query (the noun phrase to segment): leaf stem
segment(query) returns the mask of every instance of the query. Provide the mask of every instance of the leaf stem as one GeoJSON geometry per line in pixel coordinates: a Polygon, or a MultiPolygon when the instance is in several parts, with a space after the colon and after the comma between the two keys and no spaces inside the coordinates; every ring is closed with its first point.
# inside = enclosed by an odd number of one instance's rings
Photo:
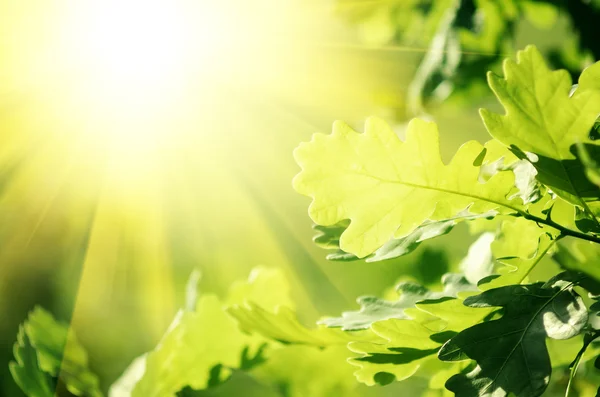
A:
{"type": "Polygon", "coordinates": [[[600,237],[598,237],[570,229],[563,226],[555,222],[551,219],[546,219],[542,218],[529,214],[525,212],[518,212],[526,219],[531,220],[536,222],[542,224],[552,227],[560,231],[563,235],[577,238],[588,241],[594,242],[600,244],[600,237]]]}
{"type": "Polygon", "coordinates": [[[583,346],[577,354],[577,355],[573,362],[569,365],[570,371],[570,375],[565,394],[565,397],[569,397],[570,392],[572,385],[574,379],[580,363],[583,356],[589,345],[596,339],[600,336],[600,330],[595,330],[595,332],[588,334],[584,337],[584,342],[583,346]]]}

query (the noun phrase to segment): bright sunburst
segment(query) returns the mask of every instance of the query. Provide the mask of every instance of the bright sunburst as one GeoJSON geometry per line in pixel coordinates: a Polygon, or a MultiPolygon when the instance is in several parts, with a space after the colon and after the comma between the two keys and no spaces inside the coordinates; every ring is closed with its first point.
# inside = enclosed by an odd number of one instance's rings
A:
{"type": "Polygon", "coordinates": [[[297,170],[290,153],[295,145],[318,128],[292,112],[296,109],[318,109],[314,116],[328,124],[333,117],[320,114],[334,108],[336,117],[354,114],[358,103],[371,95],[360,85],[369,80],[354,78],[364,67],[329,56],[311,46],[326,38],[332,21],[322,6],[306,9],[291,1],[195,0],[33,0],[22,6],[0,2],[0,133],[0,168],[3,183],[0,198],[3,249],[0,253],[0,291],[11,291],[11,283],[25,274],[46,271],[64,296],[64,312],[74,310],[72,322],[100,362],[117,349],[114,344],[130,335],[139,335],[131,326],[144,327],[144,338],[133,338],[133,346],[149,346],[164,330],[177,307],[179,287],[191,268],[201,266],[208,284],[225,285],[268,257],[271,265],[307,267],[307,259],[292,255],[295,237],[286,227],[298,199],[288,184],[297,170]]]}

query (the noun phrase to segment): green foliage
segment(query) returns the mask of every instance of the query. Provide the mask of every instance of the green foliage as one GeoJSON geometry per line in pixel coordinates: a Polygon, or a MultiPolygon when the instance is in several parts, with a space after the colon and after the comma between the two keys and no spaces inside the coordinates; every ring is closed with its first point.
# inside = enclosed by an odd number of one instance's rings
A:
{"type": "MultiPolygon", "coordinates": [[[[181,310],[158,345],[154,350],[135,360],[125,374],[111,389],[111,396],[172,396],[186,387],[196,390],[204,389],[224,382],[234,369],[250,369],[253,365],[261,362],[265,348],[266,340],[246,334],[238,327],[235,320],[224,310],[228,305],[213,295],[203,295],[198,298],[193,310],[181,310]]],[[[232,304],[251,300],[270,308],[288,300],[287,294],[288,290],[287,282],[280,272],[263,268],[257,268],[251,274],[247,282],[240,282],[233,284],[226,301],[232,304]]],[[[193,287],[189,295],[195,295],[193,287]]]]}
{"type": "Polygon", "coordinates": [[[333,329],[329,329],[325,327],[311,328],[307,328],[299,322],[295,314],[291,309],[284,307],[279,307],[276,311],[271,312],[249,302],[242,306],[235,306],[228,308],[228,313],[232,316],[237,319],[241,327],[249,332],[262,335],[267,338],[287,344],[299,344],[320,347],[324,347],[336,345],[344,345],[353,340],[368,339],[372,339],[371,334],[362,332],[355,334],[349,334],[333,329]]]}
{"type": "Polygon", "coordinates": [[[600,91],[594,88],[595,77],[586,75],[595,73],[596,68],[589,68],[583,72],[579,86],[572,95],[569,95],[572,83],[569,75],[565,70],[553,71],[548,69],[538,51],[532,46],[517,54],[517,63],[507,60],[504,64],[505,79],[489,73],[488,78],[490,86],[506,110],[506,115],[502,116],[483,109],[481,115],[488,130],[493,137],[508,146],[514,147],[517,155],[529,161],[537,168],[539,181],[549,187],[567,201],[579,206],[598,224],[598,216],[595,204],[600,198],[600,188],[591,183],[585,174],[583,166],[573,153],[575,143],[587,144],[590,151],[598,149],[588,137],[597,117],[600,106],[600,91]]]}
{"type": "Polygon", "coordinates": [[[415,307],[416,303],[448,297],[456,297],[459,292],[473,290],[477,290],[462,275],[456,274],[447,274],[441,279],[444,286],[443,291],[437,292],[433,292],[418,284],[409,282],[404,282],[399,284],[396,289],[400,296],[398,300],[394,302],[388,301],[371,296],[358,297],[357,302],[361,307],[360,311],[348,312],[344,312],[340,318],[327,318],[320,321],[320,323],[332,327],[340,327],[344,330],[350,331],[369,328],[375,322],[395,318],[400,319],[410,317],[405,313],[405,309],[415,307]]]}
{"type": "Polygon", "coordinates": [[[21,325],[17,337],[17,342],[14,347],[14,354],[16,362],[10,362],[10,370],[13,377],[16,382],[27,395],[33,397],[52,397],[56,388],[55,382],[50,375],[40,369],[36,350],[31,344],[30,339],[21,325]]]}
{"type": "MultiPolygon", "coordinates": [[[[497,212],[491,211],[480,214],[471,214],[466,210],[454,217],[440,221],[426,221],[405,237],[397,238],[393,238],[388,241],[373,253],[365,258],[366,262],[375,262],[400,257],[408,254],[415,250],[422,242],[443,235],[448,234],[458,222],[483,218],[493,218],[497,212]]],[[[323,249],[334,249],[335,252],[327,255],[327,260],[338,261],[351,261],[360,259],[355,255],[346,252],[339,248],[340,241],[340,237],[349,225],[349,221],[345,220],[331,226],[314,225],[314,229],[320,233],[314,237],[314,242],[323,249]]]]}
{"type": "Polygon", "coordinates": [[[466,298],[464,304],[475,308],[504,307],[502,318],[475,325],[462,331],[446,343],[439,352],[439,358],[444,361],[455,361],[469,359],[477,361],[477,367],[467,374],[461,374],[451,377],[446,384],[447,388],[459,395],[470,396],[504,396],[512,392],[515,396],[531,397],[540,396],[547,387],[551,373],[551,365],[545,342],[546,337],[557,339],[568,339],[579,334],[587,322],[587,309],[581,297],[573,291],[573,282],[568,282],[558,277],[545,284],[514,285],[488,290],[479,295],[466,298]]]}
{"type": "Polygon", "coordinates": [[[146,355],[143,375],[132,390],[131,396],[174,396],[176,392],[187,386],[197,389],[207,388],[211,379],[211,368],[221,364],[224,368],[219,375],[219,381],[229,375],[229,368],[237,368],[241,367],[242,351],[249,346],[253,355],[258,354],[262,341],[254,340],[238,330],[234,321],[223,312],[221,303],[215,296],[203,296],[198,302],[195,312],[180,312],[157,348],[146,355]],[[208,328],[205,324],[212,324],[208,328]]]}
{"type": "Polygon", "coordinates": [[[97,377],[88,368],[88,359],[87,354],[67,325],[56,321],[51,314],[40,307],[36,307],[30,314],[27,320],[20,328],[17,342],[14,347],[14,353],[16,361],[10,364],[10,369],[14,379],[21,388],[28,396],[39,397],[53,396],[59,385],[63,384],[70,393],[77,396],[97,397],[102,395],[99,389],[97,377]]]}
{"type": "Polygon", "coordinates": [[[425,49],[407,93],[407,112],[409,116],[417,116],[425,112],[428,104],[441,102],[453,94],[483,94],[484,76],[485,71],[496,68],[506,53],[513,53],[515,40],[520,30],[529,25],[545,34],[556,34],[555,30],[561,19],[569,21],[570,29],[563,31],[565,44],[560,48],[553,48],[549,50],[553,66],[568,69],[571,75],[576,76],[594,59],[600,58],[600,49],[593,26],[600,15],[600,7],[592,2],[581,0],[510,0],[504,1],[482,0],[451,0],[435,1],[427,0],[405,1],[337,0],[337,12],[356,27],[358,35],[366,45],[384,47],[407,46],[425,49]]]}
{"type": "MultiPolygon", "coordinates": [[[[550,71],[534,46],[517,54],[517,62],[505,61],[503,78],[488,74],[490,86],[507,112],[502,116],[483,109],[480,113],[493,140],[482,146],[472,141],[462,146],[447,166],[439,156],[437,126],[417,119],[410,121],[404,142],[381,120],[369,119],[362,135],[339,121],[329,136],[318,134],[297,149],[294,156],[302,169],[293,182],[297,191],[312,198],[309,214],[321,234],[314,240],[324,248],[337,250],[329,259],[377,261],[407,254],[423,241],[450,232],[459,221],[481,224],[485,218],[489,226],[460,265],[466,276],[482,293],[473,296],[473,287],[436,295],[418,284],[401,284],[397,302],[367,296],[359,299],[360,311],[342,313],[341,317],[322,320],[323,324],[348,330],[368,329],[380,340],[350,342],[348,348],[358,355],[349,361],[359,368],[354,375],[366,385],[383,384],[416,376],[431,376],[430,388],[433,393],[444,385],[457,396],[540,396],[548,387],[553,368],[565,367],[572,359],[575,367],[583,355],[564,344],[560,355],[555,344],[545,341],[580,337],[598,324],[588,313],[597,310],[597,303],[588,309],[584,300],[574,290],[575,285],[597,298],[599,291],[600,274],[598,266],[600,190],[594,177],[599,156],[594,127],[600,111],[600,62],[583,71],[576,90],[572,90],[570,76],[564,71],[550,71]],[[550,254],[567,272],[544,282],[524,284],[550,254]]],[[[572,371],[569,384],[573,384],[576,371],[572,371]]]]}
{"type": "MultiPolygon", "coordinates": [[[[587,274],[596,280],[600,280],[600,244],[585,241],[573,240],[568,241],[564,241],[559,245],[559,249],[553,254],[553,259],[564,269],[576,272],[587,274]]],[[[599,295],[600,291],[593,290],[593,294],[599,295]]]]}
{"type": "Polygon", "coordinates": [[[293,181],[296,191],[314,198],[308,212],[315,223],[325,226],[333,225],[345,219],[351,219],[351,223],[340,236],[340,248],[361,258],[373,253],[392,237],[398,238],[407,236],[428,221],[458,220],[457,216],[467,210],[472,214],[488,216],[489,211],[522,213],[527,209],[520,199],[506,197],[514,188],[514,174],[507,172],[499,172],[484,183],[478,183],[479,167],[473,163],[485,161],[479,159],[484,147],[472,140],[461,147],[448,166],[443,164],[439,152],[439,140],[437,125],[414,118],[409,125],[404,143],[400,140],[391,128],[381,120],[372,118],[367,121],[364,134],[359,134],[343,123],[336,122],[332,135],[315,134],[311,142],[302,144],[294,151],[296,159],[303,169],[293,181]]]}
{"type": "Polygon", "coordinates": [[[424,365],[430,364],[445,341],[462,329],[481,320],[481,314],[464,308],[461,299],[443,298],[435,300],[428,300],[415,304],[414,310],[405,309],[408,319],[392,319],[373,323],[370,328],[375,334],[381,337],[384,341],[368,342],[352,342],[348,348],[360,356],[352,359],[351,363],[361,368],[355,373],[358,380],[368,385],[389,383],[394,380],[402,380],[412,376],[424,365]]]}
{"type": "MultiPolygon", "coordinates": [[[[257,267],[245,281],[234,283],[225,297],[198,293],[199,273],[194,273],[188,282],[186,303],[156,347],[136,359],[109,391],[110,397],[199,395],[226,387],[233,374],[244,374],[277,395],[290,397],[342,395],[359,395],[359,383],[369,386],[420,377],[427,379],[427,396],[534,397],[560,385],[555,376],[562,373],[568,396],[582,378],[577,369],[598,352],[600,277],[600,188],[597,175],[600,158],[597,127],[600,110],[600,62],[584,70],[575,89],[567,71],[550,71],[538,50],[530,46],[517,54],[517,61],[504,61],[504,77],[488,74],[489,84],[506,111],[503,115],[481,110],[482,119],[493,139],[483,145],[473,140],[462,145],[447,165],[441,159],[437,124],[415,118],[409,123],[404,141],[381,119],[369,118],[362,134],[342,122],[335,122],[331,135],[317,134],[293,153],[302,170],[292,182],[296,191],[313,199],[308,211],[319,234],[313,239],[319,247],[335,250],[329,260],[377,262],[406,255],[433,238],[450,233],[460,223],[474,224],[481,233],[463,260],[454,262],[451,272],[460,267],[464,274],[449,273],[441,278],[441,287],[408,282],[398,284],[395,296],[358,298],[359,310],[319,320],[315,326],[305,326],[296,314],[288,283],[281,271],[257,267]],[[556,263],[565,271],[557,275],[556,263]]],[[[458,65],[450,50],[440,60],[434,57],[460,43],[486,50],[502,48],[505,34],[512,31],[512,19],[523,13],[542,26],[555,18],[555,6],[545,2],[447,1],[434,2],[389,2],[386,12],[429,6],[423,27],[437,44],[422,78],[429,83],[438,66],[452,71],[458,65]],[[482,11],[488,18],[480,31],[470,25],[482,11]],[[489,39],[473,40],[474,33],[489,39]]],[[[97,379],[87,370],[87,355],[67,327],[37,308],[19,330],[11,371],[15,380],[29,396],[50,397],[63,385],[73,395],[100,396],[97,379]]],[[[382,37],[396,34],[392,26],[375,34],[382,37]]],[[[387,18],[385,12],[370,17],[387,18]]],[[[422,267],[435,266],[423,260],[422,267]]]]}
{"type": "MultiPolygon", "coordinates": [[[[310,329],[300,324],[291,307],[288,282],[281,271],[259,267],[252,271],[247,281],[236,282],[231,287],[226,298],[222,300],[213,295],[201,295],[191,310],[181,310],[167,332],[154,350],[137,358],[111,388],[110,397],[142,396],[193,395],[219,386],[226,382],[235,371],[246,371],[257,380],[273,387],[284,396],[301,396],[310,391],[311,395],[325,395],[329,391],[349,391],[357,387],[351,376],[351,367],[346,364],[342,365],[334,376],[320,370],[332,356],[344,359],[350,354],[345,347],[348,342],[358,340],[376,340],[375,336],[369,332],[348,333],[324,327],[310,329]],[[292,362],[302,366],[302,371],[290,366],[292,362]],[[307,386],[308,376],[313,383],[307,386]]],[[[189,295],[196,295],[195,288],[188,288],[189,295]]],[[[193,273],[189,285],[195,285],[193,273]]]]}
{"type": "Polygon", "coordinates": [[[349,353],[344,345],[332,346],[320,349],[309,346],[294,345],[275,350],[264,365],[258,367],[251,373],[259,380],[272,385],[286,397],[301,397],[308,396],[315,397],[346,396],[351,397],[360,395],[357,390],[357,384],[352,375],[352,367],[344,363],[349,353]]]}

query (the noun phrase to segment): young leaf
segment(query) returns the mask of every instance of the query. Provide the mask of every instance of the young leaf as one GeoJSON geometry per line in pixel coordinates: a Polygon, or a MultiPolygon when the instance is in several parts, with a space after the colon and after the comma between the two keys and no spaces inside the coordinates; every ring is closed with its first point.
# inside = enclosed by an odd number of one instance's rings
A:
{"type": "Polygon", "coordinates": [[[593,332],[589,332],[584,335],[583,341],[583,345],[575,357],[575,359],[571,362],[569,366],[570,372],[569,380],[565,394],[566,396],[570,396],[570,391],[578,369],[581,362],[584,354],[590,345],[596,338],[600,337],[600,331],[593,332]]]}
{"type": "Polygon", "coordinates": [[[55,382],[49,374],[40,369],[36,350],[32,345],[22,325],[17,336],[17,343],[15,343],[13,351],[16,362],[11,362],[9,366],[11,374],[16,383],[27,396],[32,397],[54,397],[56,386],[55,382]]]}
{"type": "MultiPolygon", "coordinates": [[[[82,396],[99,397],[103,395],[100,391],[98,378],[88,368],[88,358],[87,353],[77,340],[73,332],[69,330],[69,326],[54,319],[51,314],[40,307],[35,307],[21,327],[15,349],[17,363],[10,366],[16,381],[20,382],[16,377],[33,376],[34,364],[39,366],[36,375],[38,386],[43,388],[41,379],[56,379],[60,378],[69,392],[76,396],[82,396]],[[37,355],[35,360],[30,356],[33,354],[37,355]],[[20,360],[24,360],[22,366],[20,360]]],[[[28,385],[18,384],[22,387],[28,388],[28,385]]],[[[52,384],[56,384],[54,380],[52,384]]]]}
{"type": "Polygon", "coordinates": [[[339,396],[350,397],[359,396],[357,389],[358,384],[353,375],[354,368],[346,362],[348,355],[348,350],[344,345],[338,346],[333,346],[321,349],[309,346],[291,345],[273,351],[266,363],[251,371],[252,376],[265,383],[274,385],[285,397],[320,397],[339,396]]]}
{"type": "Polygon", "coordinates": [[[519,157],[529,160],[536,168],[538,172],[537,178],[559,195],[574,204],[581,206],[598,223],[597,208],[589,208],[590,203],[600,199],[600,189],[589,181],[585,175],[581,162],[574,154],[573,145],[586,143],[589,150],[599,151],[589,138],[590,131],[600,111],[600,89],[586,82],[593,79],[587,76],[594,71],[585,71],[582,75],[582,83],[572,96],[569,95],[571,88],[571,78],[566,70],[552,71],[546,66],[536,47],[530,46],[517,54],[517,63],[507,59],[504,64],[504,79],[488,72],[488,83],[506,110],[506,115],[499,115],[482,108],[481,115],[486,126],[491,135],[506,145],[515,148],[515,152],[519,157]]]}
{"type": "Polygon", "coordinates": [[[416,303],[430,299],[438,299],[444,297],[456,297],[459,292],[464,291],[473,291],[477,288],[468,282],[462,275],[456,274],[447,274],[441,279],[444,286],[444,291],[434,292],[418,284],[407,282],[403,282],[396,287],[400,295],[399,299],[394,302],[388,301],[371,296],[358,297],[357,302],[361,307],[360,311],[346,312],[342,313],[342,316],[337,318],[325,318],[319,322],[329,327],[340,327],[344,330],[356,330],[369,328],[375,322],[394,318],[398,319],[409,318],[405,313],[405,309],[415,307],[416,303]]]}
{"type": "Polygon", "coordinates": [[[249,300],[256,302],[271,310],[280,303],[290,304],[288,283],[280,270],[260,267],[252,271],[247,281],[236,282],[231,287],[225,303],[212,295],[204,295],[199,298],[193,311],[180,311],[156,348],[133,362],[121,378],[111,389],[110,397],[131,397],[171,396],[188,386],[195,390],[201,390],[224,381],[229,377],[232,369],[246,369],[250,366],[261,362],[266,340],[258,336],[250,336],[240,330],[236,320],[225,311],[227,306],[249,300]]]}
{"type": "Polygon", "coordinates": [[[371,340],[375,339],[371,333],[366,331],[350,333],[324,327],[308,328],[301,324],[292,310],[284,306],[277,307],[274,312],[266,310],[251,302],[241,305],[235,305],[228,308],[227,312],[238,321],[241,328],[248,332],[261,335],[266,338],[288,344],[300,344],[321,347],[344,345],[351,341],[362,340],[371,340]]]}
{"type": "Polygon", "coordinates": [[[218,364],[225,366],[222,377],[228,377],[230,371],[226,368],[236,368],[240,366],[242,350],[252,344],[254,352],[258,350],[262,342],[243,333],[238,329],[235,321],[223,311],[223,305],[215,296],[205,295],[198,300],[196,312],[180,312],[156,349],[148,353],[145,360],[144,374],[135,385],[131,393],[131,397],[173,396],[187,385],[196,390],[207,388],[209,382],[211,369],[218,364]]]}
{"type": "Polygon", "coordinates": [[[456,361],[470,359],[477,361],[477,367],[468,374],[459,374],[450,378],[445,386],[459,397],[479,396],[501,397],[512,393],[518,397],[533,397],[540,396],[548,385],[551,372],[551,365],[545,342],[546,337],[557,339],[567,339],[579,334],[587,322],[587,310],[580,296],[575,293],[572,284],[558,277],[545,284],[512,285],[486,291],[479,295],[469,297],[465,301],[466,306],[479,308],[504,307],[502,318],[475,325],[464,330],[444,344],[437,356],[444,361],[456,361]]]}
{"type": "MultiPolygon", "coordinates": [[[[600,187],[600,165],[597,159],[593,158],[589,150],[582,144],[578,144],[577,147],[579,156],[585,168],[586,175],[591,182],[596,185],[600,187]]],[[[600,130],[600,123],[597,122],[595,126],[597,128],[600,130]]]]}
{"type": "Polygon", "coordinates": [[[229,289],[225,303],[229,306],[248,302],[252,302],[257,305],[270,310],[282,305],[290,308],[294,308],[294,304],[290,296],[290,286],[288,281],[281,269],[259,266],[252,269],[247,280],[242,280],[234,282],[229,289]]]}
{"type": "Polygon", "coordinates": [[[485,144],[487,152],[486,157],[491,160],[498,159],[494,161],[489,161],[481,166],[480,171],[480,181],[484,182],[499,172],[510,171],[514,173],[515,177],[515,185],[517,189],[515,196],[520,197],[524,204],[534,203],[541,199],[544,193],[543,187],[536,178],[538,172],[533,165],[527,160],[521,160],[512,152],[501,143],[494,139],[485,144]]]}
{"type": "Polygon", "coordinates": [[[329,250],[336,250],[328,255],[325,258],[332,261],[354,261],[360,259],[352,254],[342,251],[339,247],[339,241],[341,234],[345,231],[349,224],[349,220],[344,220],[333,225],[325,226],[314,224],[313,229],[318,232],[313,238],[314,243],[321,248],[329,250]]]}
{"type": "Polygon", "coordinates": [[[470,283],[475,285],[482,279],[491,275],[494,267],[494,263],[491,246],[496,236],[494,233],[486,232],[479,236],[477,240],[469,247],[467,255],[460,263],[460,268],[464,273],[466,278],[470,283]]]}
{"type": "Polygon", "coordinates": [[[469,142],[461,147],[448,166],[443,163],[439,153],[439,136],[435,123],[414,119],[409,124],[404,143],[386,123],[376,118],[367,119],[364,135],[357,133],[344,123],[335,122],[332,135],[315,134],[311,142],[302,144],[293,152],[303,171],[294,178],[294,187],[300,193],[314,198],[308,212],[315,223],[326,226],[335,224],[344,219],[351,219],[350,224],[340,237],[340,248],[361,258],[372,253],[393,237],[398,238],[407,236],[427,220],[440,221],[450,219],[466,209],[473,214],[481,214],[493,210],[514,213],[524,211],[524,205],[519,200],[506,198],[514,189],[514,176],[510,173],[499,173],[484,184],[478,182],[479,167],[473,165],[484,148],[477,142],[469,142]]]}
{"type": "Polygon", "coordinates": [[[400,381],[414,375],[420,368],[436,358],[437,353],[444,342],[461,330],[483,320],[486,314],[465,307],[460,299],[446,297],[434,300],[428,300],[417,303],[414,309],[405,309],[408,316],[406,319],[393,319],[377,322],[371,325],[371,329],[382,341],[366,342],[352,342],[348,346],[351,351],[360,354],[360,357],[351,359],[350,363],[361,368],[354,373],[359,381],[368,385],[391,383],[394,379],[400,381]]]}
{"type": "Polygon", "coordinates": [[[361,382],[371,386],[377,384],[385,385],[395,380],[399,381],[412,377],[426,361],[434,358],[440,347],[441,343],[435,341],[430,338],[434,332],[418,322],[408,319],[392,319],[375,323],[371,327],[372,331],[384,339],[386,343],[358,342],[352,342],[347,347],[352,351],[361,355],[359,357],[351,359],[350,363],[359,367],[355,374],[356,378],[361,382]]]}
{"type": "Polygon", "coordinates": [[[499,277],[488,279],[478,285],[480,289],[485,290],[513,284],[520,284],[535,267],[555,245],[558,234],[557,230],[544,226],[540,226],[536,223],[523,218],[513,218],[502,223],[500,234],[496,240],[491,244],[492,253],[496,261],[500,266],[496,271],[499,277]]]}
{"type": "Polygon", "coordinates": [[[566,241],[559,245],[559,249],[554,253],[553,258],[561,267],[567,270],[584,273],[590,276],[600,283],[600,245],[595,243],[584,241],[573,240],[566,241]]]}
{"type": "MultiPolygon", "coordinates": [[[[481,214],[472,214],[465,210],[458,214],[454,217],[440,221],[426,221],[413,230],[409,235],[399,238],[395,238],[390,240],[372,254],[366,257],[366,262],[374,262],[397,258],[408,254],[412,252],[423,242],[430,239],[447,234],[453,229],[456,224],[462,221],[467,221],[484,218],[489,219],[493,218],[498,212],[492,210],[481,214]]],[[[349,222],[346,220],[331,226],[314,225],[314,229],[320,232],[314,239],[315,242],[319,247],[327,249],[335,249],[335,252],[327,255],[327,260],[338,261],[351,261],[360,259],[357,256],[343,251],[339,247],[339,242],[341,234],[347,229],[349,222]]]]}

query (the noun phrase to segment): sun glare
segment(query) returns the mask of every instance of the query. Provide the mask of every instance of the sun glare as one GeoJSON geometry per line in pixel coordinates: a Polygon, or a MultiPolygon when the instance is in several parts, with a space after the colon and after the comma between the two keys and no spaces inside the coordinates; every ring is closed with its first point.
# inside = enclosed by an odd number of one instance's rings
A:
{"type": "Polygon", "coordinates": [[[359,77],[370,67],[345,50],[334,53],[320,44],[337,38],[337,25],[319,0],[35,0],[0,2],[0,136],[0,169],[3,177],[2,204],[5,235],[0,282],[6,288],[18,277],[6,277],[10,272],[29,276],[34,268],[53,269],[49,284],[65,286],[64,311],[72,311],[71,325],[95,348],[93,353],[102,362],[121,349],[120,341],[128,335],[145,348],[163,333],[178,305],[178,285],[194,266],[201,266],[207,280],[216,285],[227,285],[265,257],[282,266],[300,266],[303,256],[296,257],[282,239],[296,204],[289,182],[297,169],[290,153],[295,145],[336,117],[343,117],[372,102],[364,92],[375,83],[359,77]],[[148,339],[139,338],[141,327],[148,339]]]}
{"type": "Polygon", "coordinates": [[[173,135],[174,121],[182,112],[182,104],[189,102],[192,83],[219,69],[224,61],[224,50],[231,46],[230,27],[226,10],[221,6],[208,6],[202,2],[163,0],[106,0],[77,2],[71,3],[63,32],[65,62],[71,66],[74,81],[79,91],[78,98],[84,98],[78,106],[88,118],[103,126],[100,130],[105,139],[111,140],[117,152],[126,152],[127,161],[140,161],[138,154],[144,152],[147,146],[160,146],[173,135]],[[123,151],[123,146],[131,151],[123,151]]]}
{"type": "Polygon", "coordinates": [[[82,17],[80,21],[83,25],[79,30],[81,46],[80,56],[91,63],[109,82],[125,87],[134,85],[138,89],[143,89],[148,86],[168,84],[168,80],[177,78],[185,56],[184,42],[186,37],[183,17],[172,2],[146,2],[108,1],[87,7],[86,12],[90,14],[82,17]]]}

